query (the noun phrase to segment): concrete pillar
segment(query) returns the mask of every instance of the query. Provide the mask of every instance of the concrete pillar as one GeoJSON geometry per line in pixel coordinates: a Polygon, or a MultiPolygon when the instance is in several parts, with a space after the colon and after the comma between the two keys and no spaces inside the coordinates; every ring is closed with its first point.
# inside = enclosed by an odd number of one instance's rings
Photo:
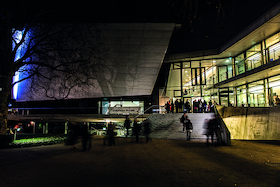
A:
{"type": "Polygon", "coordinates": [[[68,122],[65,122],[65,134],[68,134],[68,122]]]}
{"type": "Polygon", "coordinates": [[[90,124],[91,123],[87,122],[87,126],[88,132],[90,129],[90,124]]]}
{"type": "Polygon", "coordinates": [[[264,91],[265,103],[265,107],[269,107],[270,106],[269,103],[270,105],[269,101],[271,94],[270,95],[269,84],[268,79],[264,79],[264,91]]]}
{"type": "Polygon", "coordinates": [[[46,123],[45,126],[46,127],[45,130],[45,134],[48,134],[48,123],[46,123]]]}
{"type": "Polygon", "coordinates": [[[37,123],[33,122],[33,134],[37,133],[36,132],[36,124],[37,123]]]}
{"type": "Polygon", "coordinates": [[[44,126],[43,124],[43,134],[47,134],[45,132],[46,128],[45,124],[44,126]]]}

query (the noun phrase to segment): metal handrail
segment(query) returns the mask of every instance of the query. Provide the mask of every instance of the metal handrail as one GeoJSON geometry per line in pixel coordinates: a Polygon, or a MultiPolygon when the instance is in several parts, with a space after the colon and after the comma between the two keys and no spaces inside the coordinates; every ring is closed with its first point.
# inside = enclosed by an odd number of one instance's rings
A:
{"type": "Polygon", "coordinates": [[[146,112],[152,108],[157,107],[163,107],[159,105],[153,105],[149,107],[145,110],[144,111],[143,113],[140,113],[133,118],[134,119],[135,119],[146,112]]]}
{"type": "Polygon", "coordinates": [[[226,145],[231,145],[231,136],[230,132],[227,127],[223,120],[222,116],[221,115],[218,111],[216,105],[215,103],[214,108],[215,115],[217,115],[219,119],[221,126],[222,134],[221,132],[222,137],[221,138],[222,142],[226,145]]]}

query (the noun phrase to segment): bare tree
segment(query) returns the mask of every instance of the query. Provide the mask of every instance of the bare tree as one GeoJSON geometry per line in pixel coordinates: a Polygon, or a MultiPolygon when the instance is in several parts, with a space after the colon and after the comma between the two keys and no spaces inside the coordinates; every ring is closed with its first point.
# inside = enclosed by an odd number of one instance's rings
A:
{"type": "Polygon", "coordinates": [[[106,55],[106,49],[103,45],[101,36],[97,24],[47,24],[27,23],[18,29],[13,29],[7,24],[1,26],[5,26],[5,39],[1,41],[1,61],[0,106],[0,128],[1,126],[0,134],[5,134],[7,126],[7,104],[10,94],[11,88],[18,83],[29,80],[27,88],[24,89],[28,91],[28,96],[32,98],[36,95],[36,100],[40,100],[40,98],[63,99],[67,98],[71,94],[79,94],[84,92],[92,79],[96,78],[96,65],[102,63],[106,55]],[[19,73],[22,75],[18,79],[13,81],[13,76],[19,73]]]}
{"type": "MultiPolygon", "coordinates": [[[[34,3],[30,4],[8,4],[13,2],[17,3],[22,1],[16,1],[2,0],[0,10],[0,36],[0,115],[0,135],[6,133],[7,121],[7,103],[10,96],[12,87],[18,83],[28,80],[29,84],[27,90],[30,98],[38,100],[45,97],[56,99],[63,99],[72,95],[82,94],[86,91],[87,87],[98,75],[98,65],[105,66],[103,62],[107,54],[107,50],[102,43],[102,37],[96,24],[52,24],[50,23],[40,24],[39,17],[45,14],[49,16],[49,9],[44,9],[45,5],[40,5],[41,9],[35,8],[34,3]],[[21,5],[28,7],[34,7],[31,13],[26,11],[21,5]],[[18,80],[13,80],[14,75],[18,72],[22,75],[18,80]],[[18,7],[17,11],[14,7],[18,7]],[[36,95],[32,94],[36,91],[36,95]]],[[[198,0],[186,0],[181,3],[168,1],[162,4],[162,9],[166,17],[157,19],[168,21],[167,17],[173,16],[175,19],[180,18],[182,22],[189,19],[192,24],[192,20],[197,18],[199,7],[198,0]]],[[[222,11],[219,0],[212,0],[207,2],[215,2],[218,13],[222,11]]],[[[53,3],[56,1],[49,1],[41,3],[53,3]]]]}

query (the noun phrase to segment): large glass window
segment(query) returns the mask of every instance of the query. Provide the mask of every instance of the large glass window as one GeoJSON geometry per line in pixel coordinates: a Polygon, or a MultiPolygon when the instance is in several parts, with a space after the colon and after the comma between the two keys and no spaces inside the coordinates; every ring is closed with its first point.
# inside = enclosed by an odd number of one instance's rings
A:
{"type": "Polygon", "coordinates": [[[238,107],[245,106],[247,102],[246,91],[246,87],[245,85],[243,86],[237,87],[237,105],[238,107]]]}
{"type": "Polygon", "coordinates": [[[245,69],[244,58],[244,54],[240,54],[239,56],[235,57],[236,74],[237,75],[244,73],[245,73],[245,69]]]}
{"type": "Polygon", "coordinates": [[[280,43],[276,43],[278,44],[272,45],[271,48],[270,46],[268,50],[269,52],[270,61],[274,61],[280,58],[280,43]]]}
{"type": "MultiPolygon", "coordinates": [[[[182,73],[183,77],[182,76],[183,84],[183,91],[185,96],[190,96],[191,94],[192,81],[191,72],[191,68],[184,68],[186,69],[182,69],[182,73]]],[[[185,66],[188,67],[190,66],[185,66]]]]}
{"type": "Polygon", "coordinates": [[[219,92],[220,100],[220,104],[224,106],[228,106],[228,101],[229,103],[228,98],[229,92],[228,88],[224,88],[226,89],[220,89],[219,92]]]}
{"type": "Polygon", "coordinates": [[[279,42],[280,42],[280,32],[270,37],[265,40],[266,46],[266,48],[271,46],[279,42]]]}
{"type": "Polygon", "coordinates": [[[269,61],[273,61],[279,59],[280,57],[280,32],[270,37],[265,40],[266,48],[268,48],[269,61]]]}
{"type": "Polygon", "coordinates": [[[246,70],[248,71],[250,70],[258,67],[261,66],[262,62],[261,48],[261,44],[258,44],[246,51],[246,57],[247,57],[245,61],[246,66],[246,70]]]}
{"type": "Polygon", "coordinates": [[[192,68],[191,70],[192,84],[193,86],[198,85],[205,85],[206,83],[206,72],[204,67],[200,67],[202,68],[192,68]]]}
{"type": "Polygon", "coordinates": [[[232,65],[228,65],[227,68],[227,73],[228,79],[232,77],[233,77],[233,70],[232,65]]]}
{"type": "Polygon", "coordinates": [[[213,66],[209,68],[206,70],[206,86],[209,87],[213,86],[214,81],[214,77],[216,70],[216,66],[213,66]]]}
{"type": "Polygon", "coordinates": [[[176,90],[177,91],[179,90],[181,93],[181,76],[180,78],[181,72],[180,74],[181,69],[177,69],[179,64],[179,68],[180,67],[180,63],[170,64],[171,67],[169,73],[167,87],[166,92],[166,96],[171,97],[175,97],[174,93],[175,95],[179,94],[176,92],[177,93],[173,92],[176,90]],[[172,68],[175,67],[175,69],[172,68]]]}
{"type": "Polygon", "coordinates": [[[248,93],[249,91],[248,103],[250,106],[251,107],[264,107],[265,105],[264,88],[264,83],[262,79],[261,81],[259,81],[248,84],[248,93]]]}
{"type": "Polygon", "coordinates": [[[270,106],[276,106],[276,98],[277,96],[280,97],[280,76],[274,76],[276,77],[272,77],[268,79],[269,81],[270,96],[269,100],[270,98],[270,106]]]}
{"type": "Polygon", "coordinates": [[[223,67],[219,67],[219,82],[223,81],[227,79],[227,66],[221,66],[223,67]]]}
{"type": "Polygon", "coordinates": [[[173,64],[173,69],[180,69],[181,67],[181,63],[173,63],[172,66],[173,64]]]}

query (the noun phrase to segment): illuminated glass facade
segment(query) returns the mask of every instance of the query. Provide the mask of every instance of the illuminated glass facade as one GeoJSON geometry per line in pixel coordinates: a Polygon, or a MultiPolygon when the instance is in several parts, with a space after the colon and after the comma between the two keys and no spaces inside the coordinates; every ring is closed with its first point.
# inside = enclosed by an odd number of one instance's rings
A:
{"type": "Polygon", "coordinates": [[[201,99],[207,102],[212,101],[225,106],[266,107],[276,106],[276,99],[277,95],[280,95],[280,75],[278,71],[280,66],[280,33],[279,30],[277,32],[256,43],[249,48],[233,56],[228,56],[224,57],[223,53],[216,55],[209,56],[195,57],[185,60],[179,58],[170,63],[170,67],[168,81],[166,91],[167,100],[169,99],[173,100],[179,99],[191,101],[201,99]]]}

